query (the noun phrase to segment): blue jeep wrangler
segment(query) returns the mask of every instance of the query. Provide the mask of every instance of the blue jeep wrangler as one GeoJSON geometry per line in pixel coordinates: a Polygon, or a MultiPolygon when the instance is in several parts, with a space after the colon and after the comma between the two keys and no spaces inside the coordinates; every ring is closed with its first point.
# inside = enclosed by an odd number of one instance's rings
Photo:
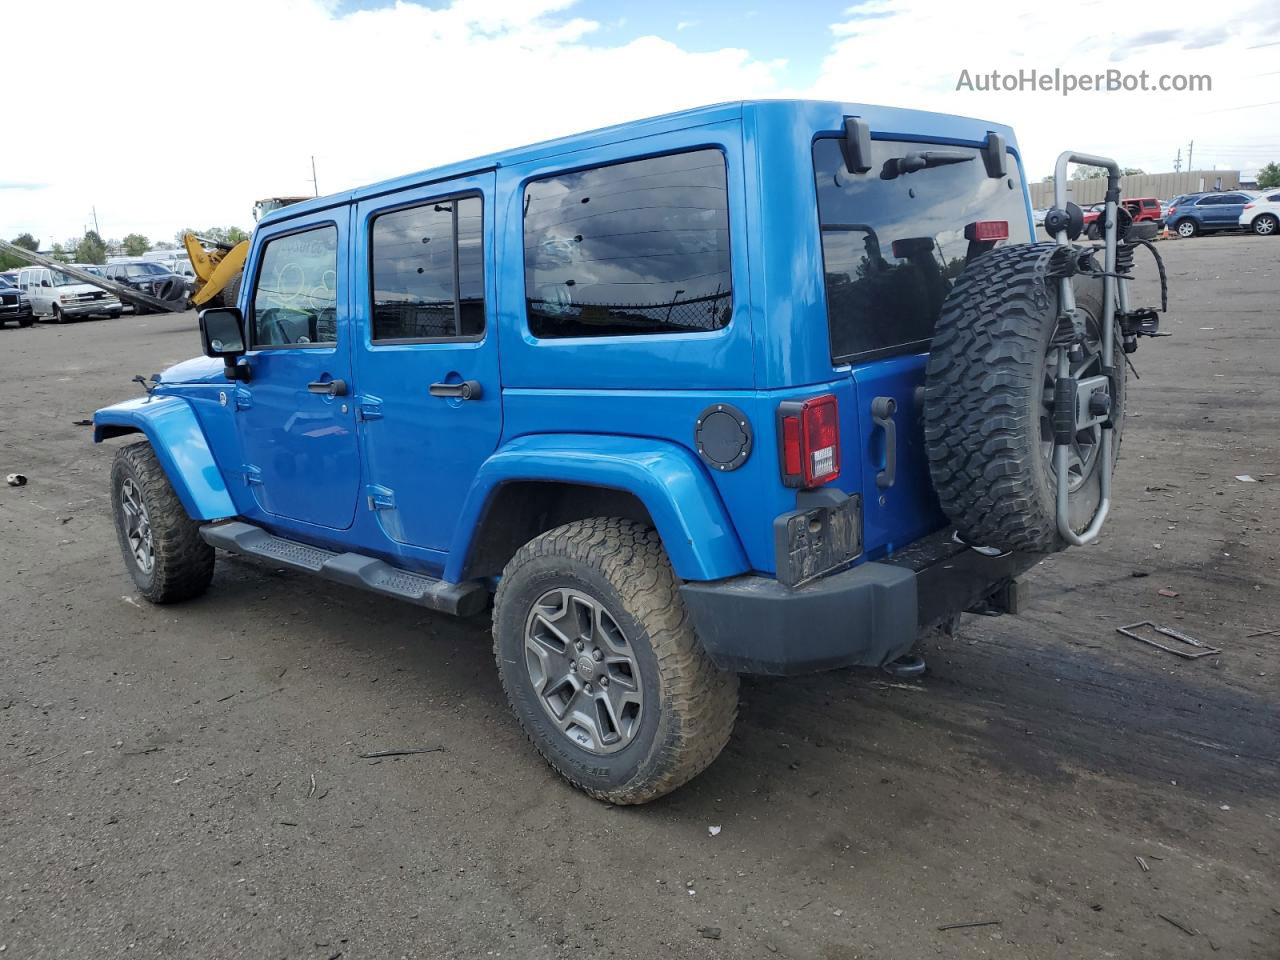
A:
{"type": "Polygon", "coordinates": [[[542,756],[573,785],[612,803],[644,803],[689,781],[721,752],[736,720],[738,673],[786,674],[857,665],[913,671],[917,631],[978,605],[1011,610],[1018,575],[1046,552],[1093,538],[1105,517],[1123,410],[1125,367],[1112,350],[1156,329],[1153,311],[1128,310],[1124,287],[1134,248],[1118,236],[1119,167],[1105,159],[1065,153],[1060,160],[1105,165],[1113,182],[1104,245],[1076,246],[1081,214],[1061,197],[1046,222],[1057,243],[1034,243],[1029,204],[1012,130],[976,120],[872,106],[816,102],[750,102],[707,107],[513,150],[286,207],[264,217],[254,233],[237,308],[208,309],[200,317],[205,356],[166,369],[144,397],[97,411],[94,439],[142,434],[115,454],[111,496],[125,563],[143,596],[158,604],[193,598],[210,585],[217,547],[462,617],[491,610],[497,669],[515,715],[542,756]]]}

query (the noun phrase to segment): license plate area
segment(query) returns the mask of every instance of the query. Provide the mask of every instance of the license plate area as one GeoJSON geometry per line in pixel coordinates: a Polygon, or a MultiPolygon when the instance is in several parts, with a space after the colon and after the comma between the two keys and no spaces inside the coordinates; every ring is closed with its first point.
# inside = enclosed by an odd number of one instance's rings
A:
{"type": "Polygon", "coordinates": [[[862,553],[862,504],[860,495],[847,496],[836,490],[821,490],[799,496],[799,510],[778,516],[774,522],[775,552],[778,581],[787,586],[797,586],[845,566],[862,553]]]}

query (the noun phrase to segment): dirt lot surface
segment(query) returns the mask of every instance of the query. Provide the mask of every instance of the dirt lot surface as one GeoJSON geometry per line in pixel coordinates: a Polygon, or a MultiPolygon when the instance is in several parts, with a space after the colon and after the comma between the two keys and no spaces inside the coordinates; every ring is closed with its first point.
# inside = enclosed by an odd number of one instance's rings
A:
{"type": "Polygon", "coordinates": [[[1280,632],[1280,573],[1280,333],[1277,326],[1280,239],[1224,237],[1162,243],[1173,283],[1172,339],[1143,342],[1117,482],[1118,508],[1099,543],[1051,558],[1029,574],[1030,608],[1020,617],[965,617],[957,636],[923,641],[932,671],[921,683],[899,683],[873,671],[847,671],[787,681],[745,680],[739,727],[722,759],[682,791],[646,808],[608,808],[566,788],[525,744],[500,695],[485,621],[459,622],[253,562],[221,557],[212,591],[192,604],[156,609],[137,599],[120,562],[105,494],[113,444],[94,447],[82,421],[98,406],[137,394],[129,379],[198,352],[193,313],[0,331],[0,474],[22,471],[30,485],[0,490],[0,947],[6,957],[503,957],[1084,958],[1280,958],[1280,632]],[[1222,655],[1188,662],[1116,634],[1115,627],[1150,617],[1221,646],[1222,655]],[[437,745],[444,751],[369,762],[357,753],[437,745]]]}

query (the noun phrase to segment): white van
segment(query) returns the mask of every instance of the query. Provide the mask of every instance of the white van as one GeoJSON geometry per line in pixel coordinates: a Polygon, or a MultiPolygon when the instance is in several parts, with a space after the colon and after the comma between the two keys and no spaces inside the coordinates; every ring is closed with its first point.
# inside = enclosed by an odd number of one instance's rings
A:
{"type": "Polygon", "coordinates": [[[20,269],[18,276],[18,286],[30,300],[33,313],[37,318],[51,318],[59,324],[71,318],[89,316],[119,318],[123,306],[117,297],[92,285],[83,283],[59,271],[44,267],[33,266],[20,269]]]}

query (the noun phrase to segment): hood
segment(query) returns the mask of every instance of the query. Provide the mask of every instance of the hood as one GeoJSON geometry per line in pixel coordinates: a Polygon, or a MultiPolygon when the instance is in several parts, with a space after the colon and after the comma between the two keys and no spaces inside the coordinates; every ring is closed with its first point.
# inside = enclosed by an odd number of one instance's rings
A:
{"type": "Polygon", "coordinates": [[[171,384],[208,383],[228,383],[224,373],[224,362],[218,359],[201,356],[183,361],[168,368],[158,375],[159,382],[171,384]]]}
{"type": "Polygon", "coordinates": [[[76,283],[58,286],[53,288],[60,294],[78,295],[95,293],[97,292],[106,293],[110,297],[110,293],[95,285],[86,283],[80,283],[76,283]]]}

